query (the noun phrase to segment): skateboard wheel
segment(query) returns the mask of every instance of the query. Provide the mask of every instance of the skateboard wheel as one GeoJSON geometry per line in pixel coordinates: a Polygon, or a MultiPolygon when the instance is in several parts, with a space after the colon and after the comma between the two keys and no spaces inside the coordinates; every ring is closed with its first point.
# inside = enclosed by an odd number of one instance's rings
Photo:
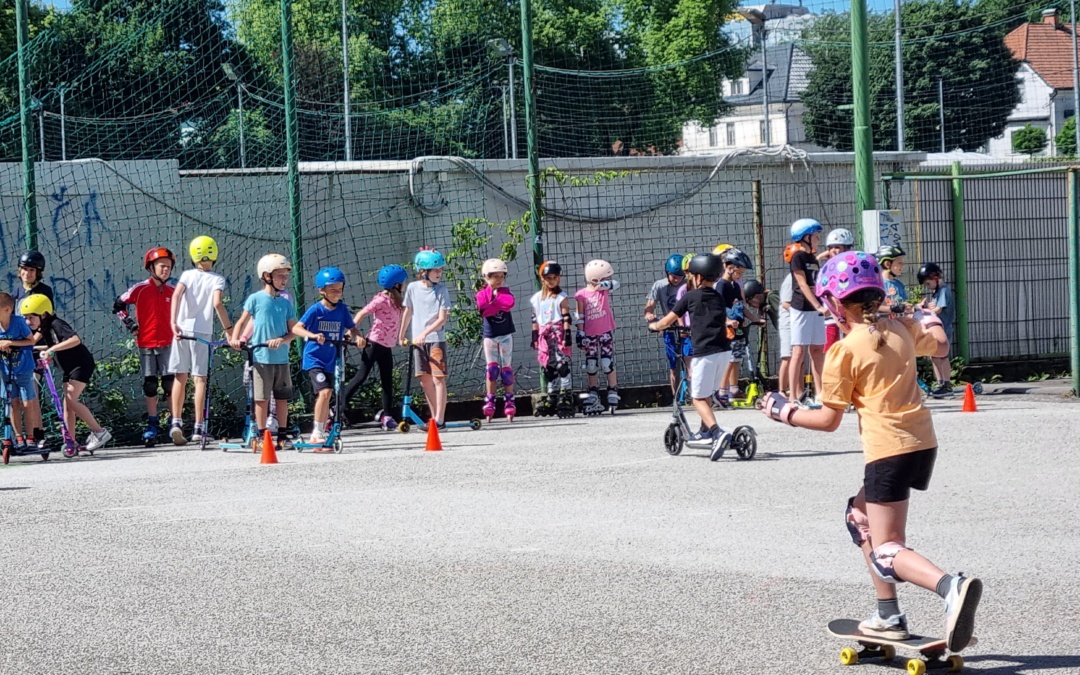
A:
{"type": "Polygon", "coordinates": [[[964,660],[962,656],[958,655],[950,655],[947,661],[948,665],[948,670],[951,672],[958,672],[962,670],[964,666],[964,660]]]}
{"type": "Polygon", "coordinates": [[[892,660],[896,655],[896,651],[894,647],[890,645],[883,645],[881,649],[883,654],[883,658],[887,660],[892,660]]]}
{"type": "Polygon", "coordinates": [[[850,647],[846,647],[841,650],[840,657],[841,664],[847,666],[854,665],[858,663],[859,656],[857,651],[850,647]]]}
{"type": "Polygon", "coordinates": [[[907,668],[906,668],[908,675],[924,675],[926,672],[926,664],[922,660],[916,659],[912,659],[907,662],[907,668]]]}

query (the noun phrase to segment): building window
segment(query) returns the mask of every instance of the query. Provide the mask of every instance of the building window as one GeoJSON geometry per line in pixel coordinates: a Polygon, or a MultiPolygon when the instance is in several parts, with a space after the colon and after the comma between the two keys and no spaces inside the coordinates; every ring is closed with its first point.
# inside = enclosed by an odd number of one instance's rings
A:
{"type": "Polygon", "coordinates": [[[735,127],[734,123],[726,123],[726,144],[731,147],[735,146],[735,127]]]}
{"type": "Polygon", "coordinates": [[[715,125],[709,128],[709,147],[716,147],[718,144],[718,129],[715,125]]]}
{"type": "Polygon", "coordinates": [[[732,95],[743,95],[743,82],[741,78],[736,80],[732,81],[732,95]]]}

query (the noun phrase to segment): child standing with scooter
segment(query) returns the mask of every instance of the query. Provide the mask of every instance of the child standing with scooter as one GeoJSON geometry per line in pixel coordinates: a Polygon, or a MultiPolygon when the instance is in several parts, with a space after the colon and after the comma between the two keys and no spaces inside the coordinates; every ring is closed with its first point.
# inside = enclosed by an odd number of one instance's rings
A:
{"type": "Polygon", "coordinates": [[[441,282],[445,260],[439,251],[432,249],[421,249],[414,258],[414,264],[421,277],[407,287],[404,299],[404,309],[398,341],[403,345],[415,345],[419,357],[415,364],[415,375],[419,377],[430,409],[431,417],[440,431],[446,428],[445,413],[447,401],[447,385],[448,369],[445,327],[452,304],[447,287],[441,282]],[[409,340],[404,334],[409,329],[409,340]]]}
{"type": "Polygon", "coordinates": [[[763,412],[771,418],[789,425],[823,431],[836,431],[850,403],[856,408],[866,461],[862,489],[848,501],[845,522],[853,540],[863,553],[877,595],[877,611],[858,627],[862,633],[900,641],[909,638],[907,617],[900,611],[895,584],[906,581],[936,592],[944,599],[946,614],[945,639],[949,650],[956,652],[966,648],[974,634],[974,616],[982,594],[982,582],[976,578],[947,574],[905,543],[910,491],[928,489],[937,453],[937,443],[930,411],[924,406],[916,380],[915,358],[920,355],[935,356],[947,353],[948,343],[940,319],[931,313],[921,319],[879,317],[879,310],[887,295],[876,257],[851,250],[831,258],[820,271],[814,291],[847,335],[828,352],[823,370],[820,409],[802,409],[774,392],[763,401],[763,412]]]}
{"type": "Polygon", "coordinates": [[[362,309],[352,318],[358,328],[366,315],[373,320],[367,336],[359,335],[357,343],[362,350],[360,366],[342,396],[347,401],[366,380],[373,367],[377,365],[379,370],[382,406],[374,418],[383,430],[394,430],[398,425],[393,416],[393,347],[397,344],[403,309],[403,286],[409,275],[403,266],[394,264],[381,267],[377,277],[378,284],[383,289],[362,309]]]}

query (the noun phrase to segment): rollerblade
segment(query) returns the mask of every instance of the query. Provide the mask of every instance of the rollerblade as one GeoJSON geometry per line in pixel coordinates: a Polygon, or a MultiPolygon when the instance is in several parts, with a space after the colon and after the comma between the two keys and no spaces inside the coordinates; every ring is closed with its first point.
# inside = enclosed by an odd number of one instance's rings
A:
{"type": "Polygon", "coordinates": [[[564,392],[560,394],[556,410],[556,414],[560,419],[574,418],[576,411],[573,399],[573,395],[569,392],[564,392]]]}
{"type": "Polygon", "coordinates": [[[616,387],[610,387],[607,392],[606,396],[607,404],[607,408],[611,414],[615,414],[617,408],[620,400],[616,387]]]}
{"type": "Polygon", "coordinates": [[[540,396],[534,409],[534,416],[539,417],[546,417],[555,415],[556,413],[555,394],[546,394],[540,396]]]}
{"type": "Polygon", "coordinates": [[[495,414],[495,394],[486,394],[483,407],[483,414],[489,424],[491,422],[495,414]]]}
{"type": "Polygon", "coordinates": [[[508,421],[511,423],[516,415],[516,405],[515,398],[513,393],[504,393],[504,413],[508,421]]]}
{"type": "Polygon", "coordinates": [[[385,431],[393,431],[397,429],[397,423],[394,418],[388,415],[382,415],[379,419],[380,428],[385,431]]]}
{"type": "Polygon", "coordinates": [[[160,422],[158,417],[147,415],[146,425],[147,425],[142,436],[144,447],[151,448],[155,446],[160,432],[160,422]]]}
{"type": "Polygon", "coordinates": [[[584,415],[591,416],[600,415],[606,410],[606,406],[601,402],[597,388],[591,388],[587,394],[582,396],[582,411],[584,415]]]}

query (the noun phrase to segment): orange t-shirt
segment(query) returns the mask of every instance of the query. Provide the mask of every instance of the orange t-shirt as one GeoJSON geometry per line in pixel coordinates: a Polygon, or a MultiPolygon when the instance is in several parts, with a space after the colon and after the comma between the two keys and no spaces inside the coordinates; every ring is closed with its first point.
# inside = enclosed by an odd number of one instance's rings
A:
{"type": "Polygon", "coordinates": [[[937,340],[916,321],[906,318],[881,320],[876,324],[878,332],[871,332],[868,325],[859,324],[827,353],[822,376],[822,404],[837,410],[844,410],[852,402],[859,415],[860,434],[864,445],[864,455],[867,462],[936,447],[937,443],[930,412],[923,404],[916,377],[916,356],[930,356],[938,350],[937,340]],[[884,336],[884,341],[878,346],[878,335],[884,336]]]}

